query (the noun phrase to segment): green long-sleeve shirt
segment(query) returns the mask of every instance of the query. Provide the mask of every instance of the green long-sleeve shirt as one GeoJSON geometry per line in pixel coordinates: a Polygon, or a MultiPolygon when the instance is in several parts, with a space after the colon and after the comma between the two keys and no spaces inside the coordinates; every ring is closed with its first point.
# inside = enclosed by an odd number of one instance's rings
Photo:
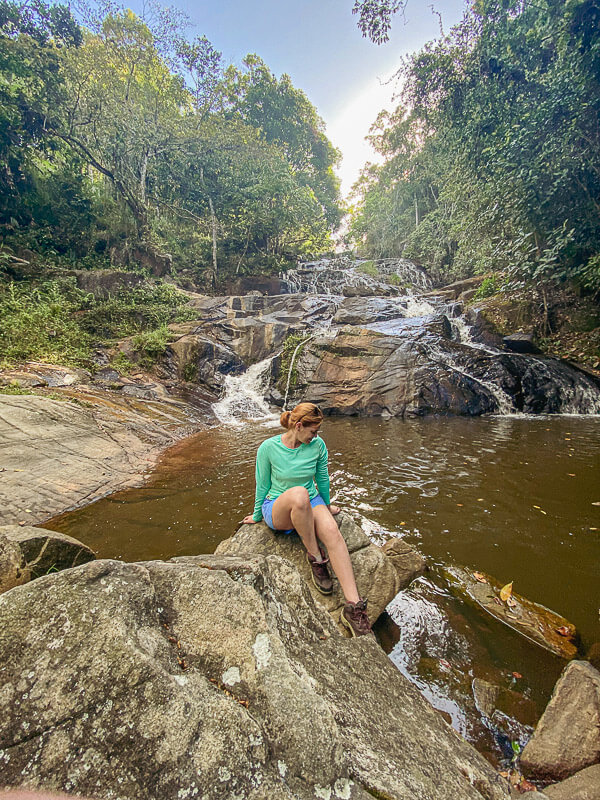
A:
{"type": "Polygon", "coordinates": [[[253,518],[257,522],[262,520],[262,505],[266,497],[273,500],[288,489],[300,485],[307,489],[311,500],[319,493],[327,505],[330,503],[330,485],[328,469],[328,452],[324,441],[318,435],[309,443],[303,443],[294,449],[286,447],[281,441],[282,435],[277,435],[264,441],[258,449],[256,463],[256,491],[253,518]]]}

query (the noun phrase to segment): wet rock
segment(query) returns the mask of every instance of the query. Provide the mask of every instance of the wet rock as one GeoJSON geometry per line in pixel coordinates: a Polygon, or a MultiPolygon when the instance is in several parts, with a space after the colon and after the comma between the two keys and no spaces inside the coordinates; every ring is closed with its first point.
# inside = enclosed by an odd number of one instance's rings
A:
{"type": "Polygon", "coordinates": [[[94,393],[78,390],[78,399],[83,398],[90,408],[37,396],[14,396],[0,395],[0,440],[3,444],[1,466],[4,470],[0,484],[0,525],[22,522],[24,517],[31,523],[40,522],[68,508],[97,499],[111,491],[143,483],[143,475],[164,448],[198,425],[199,417],[194,407],[174,400],[149,403],[98,390],[94,393]],[[26,509],[32,513],[24,515],[26,509]]]}
{"type": "Polygon", "coordinates": [[[179,381],[203,384],[211,390],[218,392],[222,387],[226,376],[240,374],[244,369],[244,365],[240,357],[229,348],[201,334],[193,333],[183,336],[170,344],[167,350],[167,362],[172,371],[179,381]]]}
{"type": "Polygon", "coordinates": [[[71,568],[95,559],[95,553],[88,547],[76,539],[61,533],[32,526],[8,525],[1,525],[0,530],[0,542],[3,538],[19,550],[21,556],[22,568],[27,575],[27,581],[49,573],[71,568]]]}
{"type": "Polygon", "coordinates": [[[502,343],[506,349],[514,352],[521,353],[538,354],[541,352],[534,343],[534,338],[533,333],[527,333],[519,332],[502,337],[502,343]]]}
{"type": "Polygon", "coordinates": [[[327,412],[336,414],[376,416],[384,414],[392,416],[420,416],[432,413],[446,413],[476,415],[497,410],[498,404],[492,392],[463,372],[447,367],[440,356],[432,357],[427,341],[428,332],[414,338],[414,328],[408,325],[404,335],[385,335],[379,332],[363,329],[343,329],[332,339],[318,338],[307,344],[297,362],[298,380],[294,388],[294,401],[306,400],[315,403],[327,412]]]}
{"type": "Polygon", "coordinates": [[[587,767],[600,763],[600,672],[587,662],[573,661],[565,669],[554,689],[552,697],[538,724],[532,737],[523,750],[520,761],[523,773],[533,779],[556,781],[562,780],[587,767]]]}
{"type": "Polygon", "coordinates": [[[251,275],[253,276],[245,276],[229,281],[226,285],[226,290],[227,294],[236,295],[249,295],[256,292],[260,295],[279,295],[287,293],[288,283],[284,280],[271,276],[251,275]]]}
{"type": "Polygon", "coordinates": [[[493,273],[489,273],[485,275],[480,275],[458,281],[446,285],[440,289],[439,288],[423,294],[424,297],[445,297],[449,299],[457,300],[460,295],[468,291],[477,289],[481,284],[485,278],[490,277],[493,273]]]}
{"type": "MultiPolygon", "coordinates": [[[[348,514],[341,512],[336,519],[349,551],[360,596],[368,600],[368,615],[373,623],[402,587],[419,574],[419,556],[411,549],[406,554],[403,572],[406,583],[402,585],[395,562],[386,556],[382,549],[373,544],[348,514]],[[412,564],[416,565],[411,577],[410,569],[412,564]]],[[[328,610],[341,631],[346,630],[339,622],[339,614],[345,601],[338,582],[334,579],[334,593],[325,597],[314,587],[311,577],[311,571],[306,559],[306,551],[297,534],[276,534],[264,523],[242,525],[234,536],[220,543],[215,552],[228,555],[276,555],[290,560],[305,580],[315,600],[328,610]]],[[[398,560],[403,558],[398,554],[398,560]]]]}
{"type": "Polygon", "coordinates": [[[89,382],[91,376],[87,370],[31,362],[16,370],[5,370],[0,377],[0,384],[9,384],[14,383],[25,388],[32,388],[44,386],[55,387],[66,387],[89,382]]]}
{"type": "Polygon", "coordinates": [[[333,322],[340,325],[365,325],[373,322],[403,317],[405,309],[398,301],[392,301],[378,297],[369,298],[359,297],[346,297],[339,306],[333,318],[333,322]]]}
{"type": "Polygon", "coordinates": [[[393,564],[400,579],[399,591],[406,588],[414,579],[424,574],[426,567],[426,563],[423,555],[413,548],[402,539],[398,538],[394,538],[389,540],[384,544],[382,549],[393,564]]]}
{"type": "Polygon", "coordinates": [[[320,336],[306,345],[296,363],[298,378],[292,392],[292,401],[310,400],[331,414],[378,416],[420,416],[437,413],[473,416],[492,412],[559,413],[600,413],[600,380],[556,359],[490,352],[452,341],[450,321],[443,315],[436,317],[389,320],[370,324],[368,329],[346,326],[333,337],[320,336]]]}
{"type": "Polygon", "coordinates": [[[600,800],[600,763],[582,770],[571,777],[561,782],[544,787],[544,794],[551,800],[600,800]]]}
{"type": "Polygon", "coordinates": [[[0,662],[3,666],[3,690],[0,694],[0,760],[3,784],[95,797],[161,800],[198,796],[208,800],[285,798],[289,800],[367,800],[374,796],[405,800],[501,800],[508,797],[506,783],[476,751],[455,734],[384,655],[373,637],[348,640],[339,634],[328,615],[313,600],[294,566],[275,556],[251,558],[200,556],[140,564],[100,561],[40,579],[0,596],[0,662]]]}
{"type": "Polygon", "coordinates": [[[453,567],[446,570],[452,591],[474,602],[487,613],[499,620],[538,645],[563,658],[570,659],[576,655],[577,649],[575,642],[577,634],[575,626],[563,617],[513,591],[511,601],[515,605],[510,605],[500,600],[499,594],[502,587],[501,583],[491,576],[481,573],[477,573],[486,581],[477,580],[473,572],[464,568],[453,567]],[[559,630],[567,634],[562,635],[559,630]]]}

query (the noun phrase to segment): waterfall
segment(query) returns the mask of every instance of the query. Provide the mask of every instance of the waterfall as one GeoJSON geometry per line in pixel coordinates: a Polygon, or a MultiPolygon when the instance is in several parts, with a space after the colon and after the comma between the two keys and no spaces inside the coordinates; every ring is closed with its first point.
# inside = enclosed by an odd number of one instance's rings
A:
{"type": "Polygon", "coordinates": [[[232,425],[242,425],[244,421],[273,421],[278,420],[278,415],[272,413],[264,397],[264,393],[268,386],[271,366],[274,355],[249,367],[243,374],[234,376],[227,376],[224,383],[225,391],[223,398],[212,406],[215,415],[222,423],[232,425]]]}

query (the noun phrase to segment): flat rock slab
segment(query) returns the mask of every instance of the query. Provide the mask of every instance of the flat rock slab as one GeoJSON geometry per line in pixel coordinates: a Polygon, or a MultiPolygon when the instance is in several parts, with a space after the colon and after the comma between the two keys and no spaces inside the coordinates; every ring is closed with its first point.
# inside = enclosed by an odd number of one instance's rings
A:
{"type": "MultiPolygon", "coordinates": [[[[57,532],[31,526],[5,525],[0,527],[0,542],[4,540],[18,549],[21,559],[20,569],[28,581],[51,572],[55,572],[73,567],[95,559],[95,554],[90,548],[70,536],[57,532]]],[[[2,570],[0,566],[0,587],[2,584],[2,570]]],[[[27,582],[22,579],[19,583],[27,582]]]]}
{"type": "Polygon", "coordinates": [[[454,590],[472,600],[486,612],[540,646],[565,659],[575,658],[577,651],[575,641],[577,633],[575,626],[563,617],[541,605],[527,599],[516,593],[511,594],[515,605],[509,605],[501,600],[499,596],[502,585],[493,577],[483,573],[477,573],[481,579],[476,578],[474,572],[465,568],[452,567],[447,571],[447,575],[454,590]]]}
{"type": "MultiPolygon", "coordinates": [[[[382,549],[373,544],[348,514],[342,512],[336,517],[341,533],[345,540],[350,554],[360,596],[368,600],[367,613],[373,623],[400,590],[421,573],[422,557],[411,548],[402,562],[404,570],[399,573],[394,560],[388,557],[382,549]],[[408,576],[411,569],[412,579],[408,576]]],[[[255,524],[243,525],[234,536],[220,543],[216,550],[217,554],[238,555],[276,555],[287,559],[293,563],[305,580],[315,600],[329,611],[341,630],[346,631],[339,621],[339,615],[345,601],[338,581],[334,577],[334,592],[328,596],[322,595],[313,584],[310,567],[306,559],[306,551],[297,534],[276,534],[264,522],[255,524]]]]}
{"type": "Polygon", "coordinates": [[[573,776],[560,783],[547,786],[544,790],[544,794],[551,800],[600,800],[600,763],[580,771],[573,776]]]}
{"type": "Polygon", "coordinates": [[[96,405],[90,408],[34,395],[12,396],[0,394],[0,439],[3,444],[0,460],[0,524],[41,522],[67,509],[88,503],[117,489],[140,484],[162,450],[196,425],[193,415],[169,404],[151,403],[100,394],[92,399],[96,405]]]}
{"type": "Polygon", "coordinates": [[[300,574],[289,561],[276,557],[240,558],[214,555],[136,564],[102,560],[42,578],[0,595],[0,769],[3,784],[100,798],[126,800],[179,800],[183,798],[265,800],[371,800],[372,796],[401,800],[499,800],[509,797],[507,784],[473,748],[456,735],[385,656],[372,636],[349,640],[340,635],[328,614],[313,601],[300,574]]]}
{"type": "Polygon", "coordinates": [[[549,781],[560,781],[587,767],[600,763],[600,672],[587,662],[573,660],[565,669],[554,689],[552,697],[537,725],[533,735],[522,752],[520,762],[523,773],[534,779],[549,781]]]}

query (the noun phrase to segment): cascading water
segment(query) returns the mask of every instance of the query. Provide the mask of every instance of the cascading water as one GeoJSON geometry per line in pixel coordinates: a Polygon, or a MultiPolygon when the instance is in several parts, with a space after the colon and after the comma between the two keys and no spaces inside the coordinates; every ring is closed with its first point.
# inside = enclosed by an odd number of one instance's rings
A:
{"type": "Polygon", "coordinates": [[[277,415],[272,413],[264,397],[265,392],[268,386],[270,370],[274,355],[248,368],[243,374],[235,376],[227,376],[224,383],[225,391],[223,398],[212,406],[215,415],[222,423],[230,425],[241,425],[245,421],[268,421],[277,419],[277,415]]]}

